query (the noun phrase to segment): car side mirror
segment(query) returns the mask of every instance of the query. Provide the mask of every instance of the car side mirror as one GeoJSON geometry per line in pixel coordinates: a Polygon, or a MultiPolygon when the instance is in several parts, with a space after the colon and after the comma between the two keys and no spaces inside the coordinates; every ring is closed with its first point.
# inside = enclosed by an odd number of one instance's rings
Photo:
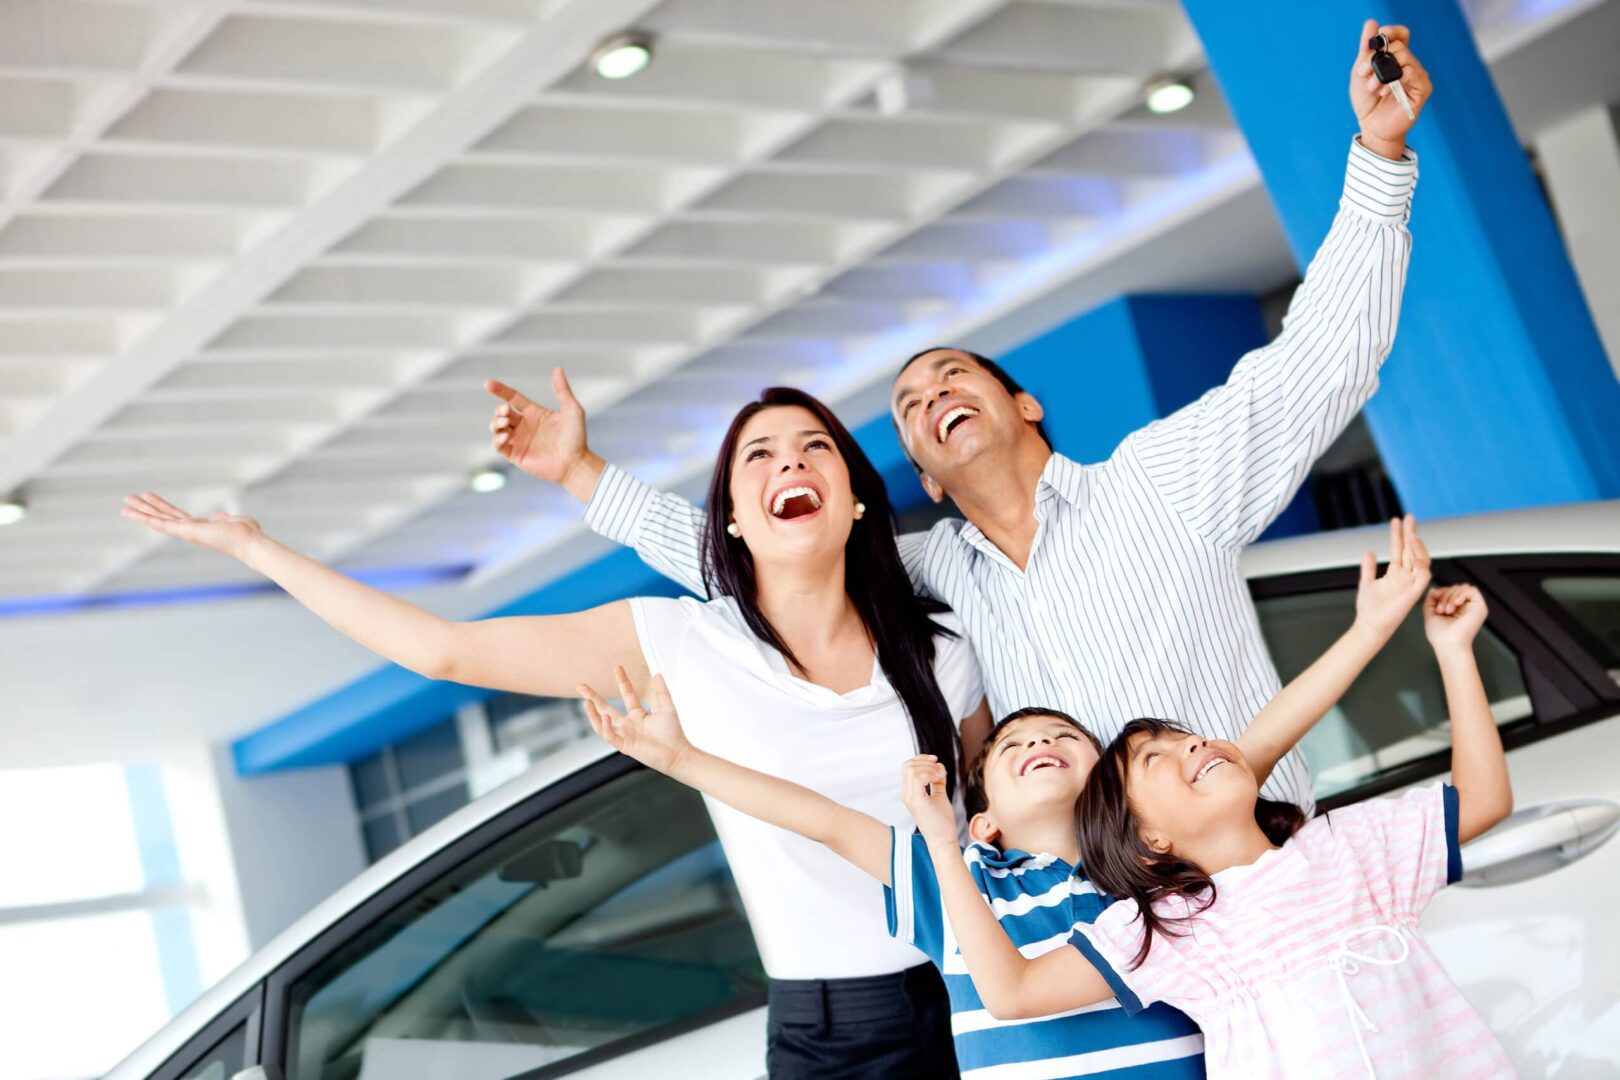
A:
{"type": "Polygon", "coordinates": [[[530,883],[544,887],[550,883],[579,877],[582,871],[584,848],[578,843],[566,840],[552,839],[531,847],[503,865],[499,872],[500,879],[507,882],[530,883]]]}

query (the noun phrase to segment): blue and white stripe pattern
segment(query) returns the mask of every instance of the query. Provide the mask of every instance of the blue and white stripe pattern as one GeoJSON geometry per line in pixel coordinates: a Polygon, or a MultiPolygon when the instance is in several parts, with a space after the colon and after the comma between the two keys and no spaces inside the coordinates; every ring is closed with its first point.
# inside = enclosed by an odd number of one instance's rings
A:
{"type": "MultiPolygon", "coordinates": [[[[1294,297],[1277,340],[1240,358],[1228,380],[1186,407],[1128,436],[1106,462],[1084,466],[1054,453],[1038,482],[1035,512],[1039,527],[1026,568],[1022,571],[969,522],[943,520],[927,533],[901,537],[900,548],[915,584],[955,609],[980,659],[992,712],[998,717],[1023,706],[1049,706],[1073,714],[1106,741],[1135,716],[1175,719],[1210,737],[1234,739],[1279,688],[1240,566],[1241,553],[1287,505],[1317,458],[1377,388],[1378,371],[1393,342],[1410,249],[1406,220],[1418,172],[1415,155],[1394,163],[1354,143],[1339,212],[1294,297]]],[[[610,466],[593,496],[586,518],[597,532],[635,548],[649,565],[699,593],[700,512],[683,499],[660,494],[610,466]]],[[[1265,785],[1265,794],[1311,807],[1311,778],[1298,751],[1284,758],[1265,785]]]]}
{"type": "MultiPolygon", "coordinates": [[[[1104,1075],[1121,1080],[1180,1080],[1203,1077],[1203,1037],[1188,1016],[1160,1004],[1130,1016],[1113,1000],[1047,1017],[1001,1022],[985,1009],[965,965],[944,910],[934,864],[921,836],[893,831],[890,887],[885,888],[890,933],[914,945],[941,969],[949,992],[957,1058],[964,1080],[1055,1078],[1104,1075]]],[[[1015,849],[1004,853],[975,843],[963,853],[970,872],[1004,929],[1027,958],[1067,946],[1077,924],[1092,924],[1110,902],[1067,863],[1049,854],[1032,855],[1015,849]]]]}

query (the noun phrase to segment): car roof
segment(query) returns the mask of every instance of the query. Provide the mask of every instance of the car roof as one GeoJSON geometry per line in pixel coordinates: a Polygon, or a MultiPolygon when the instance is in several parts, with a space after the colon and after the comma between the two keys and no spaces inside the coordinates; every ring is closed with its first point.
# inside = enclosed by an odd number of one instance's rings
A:
{"type": "MultiPolygon", "coordinates": [[[[475,800],[382,858],[272,939],[135,1050],[107,1075],[106,1080],[133,1080],[153,1071],[217,1014],[287,961],[292,955],[367,900],[454,841],[562,779],[611,755],[612,749],[594,737],[561,749],[495,790],[475,800]]],[[[1433,558],[1566,552],[1620,554],[1620,499],[1419,522],[1420,532],[1433,558]]],[[[1387,546],[1385,524],[1258,543],[1246,549],[1241,566],[1249,579],[1355,566],[1367,549],[1382,553],[1387,546]]]]}
{"type": "MultiPolygon", "coordinates": [[[[1420,536],[1434,559],[1474,556],[1569,553],[1620,554],[1620,499],[1457,517],[1417,522],[1420,536]]],[[[1249,579],[1356,566],[1367,549],[1382,556],[1387,553],[1387,524],[1360,527],[1254,544],[1245,551],[1241,566],[1249,579]]]]}

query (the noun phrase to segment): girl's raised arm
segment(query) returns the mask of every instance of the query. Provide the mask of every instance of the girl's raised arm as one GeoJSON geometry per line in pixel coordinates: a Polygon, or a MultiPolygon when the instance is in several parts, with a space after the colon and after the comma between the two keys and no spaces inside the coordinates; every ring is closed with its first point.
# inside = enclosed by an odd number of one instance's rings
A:
{"type": "Polygon", "coordinates": [[[467,622],[450,621],[357,581],[269,538],[252,518],[217,513],[206,519],[187,514],[155,494],[126,497],[123,515],[161,533],[230,555],[271,580],[335,629],[387,659],[430,678],[542,696],[570,696],[582,676],[602,680],[611,675],[614,660],[624,659],[637,666],[632,675],[645,679],[646,671],[628,602],[620,601],[575,614],[504,618],[467,622]]]}
{"type": "Polygon", "coordinates": [[[1103,976],[1076,948],[1063,946],[1033,959],[1025,958],[1001,926],[967,868],[957,843],[954,811],[946,794],[946,768],[930,755],[918,755],[903,767],[902,796],[928,846],[949,922],[977,992],[991,1016],[1002,1020],[1033,1018],[1093,1005],[1115,995],[1103,976]]]}
{"type": "Polygon", "coordinates": [[[1475,585],[1459,585],[1431,590],[1423,606],[1425,631],[1439,661],[1452,730],[1452,784],[1458,795],[1458,839],[1461,844],[1488,830],[1512,812],[1513,801],[1511,785],[1501,739],[1474,656],[1473,642],[1488,613],[1483,595],[1475,585]]]}
{"type": "Polygon", "coordinates": [[[762,773],[693,747],[687,740],[662,675],[651,680],[651,709],[644,707],[628,674],[620,667],[614,671],[618,692],[626,708],[621,715],[588,684],[578,687],[594,730],[616,749],[639,762],[759,820],[823,844],[884,885],[891,885],[891,828],[878,819],[790,781],[762,773]]]}
{"type": "Polygon", "coordinates": [[[1413,517],[1390,521],[1390,557],[1385,575],[1377,575],[1375,555],[1369,551],[1363,558],[1353,624],[1326,652],[1279,691],[1235,741],[1263,784],[1274,766],[1333,706],[1397,630],[1430,583],[1430,556],[1416,531],[1413,517]]]}

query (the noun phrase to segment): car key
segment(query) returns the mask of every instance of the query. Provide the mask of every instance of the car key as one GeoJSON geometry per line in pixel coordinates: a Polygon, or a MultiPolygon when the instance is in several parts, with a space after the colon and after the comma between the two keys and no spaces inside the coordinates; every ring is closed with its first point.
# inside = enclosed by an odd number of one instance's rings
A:
{"type": "Polygon", "coordinates": [[[1381,84],[1391,85],[1393,93],[1406,116],[1411,120],[1416,118],[1401,80],[1403,72],[1400,63],[1387,49],[1388,43],[1384,34],[1375,34],[1368,42],[1368,48],[1373,51],[1371,66],[1375,76],[1381,84]]]}

